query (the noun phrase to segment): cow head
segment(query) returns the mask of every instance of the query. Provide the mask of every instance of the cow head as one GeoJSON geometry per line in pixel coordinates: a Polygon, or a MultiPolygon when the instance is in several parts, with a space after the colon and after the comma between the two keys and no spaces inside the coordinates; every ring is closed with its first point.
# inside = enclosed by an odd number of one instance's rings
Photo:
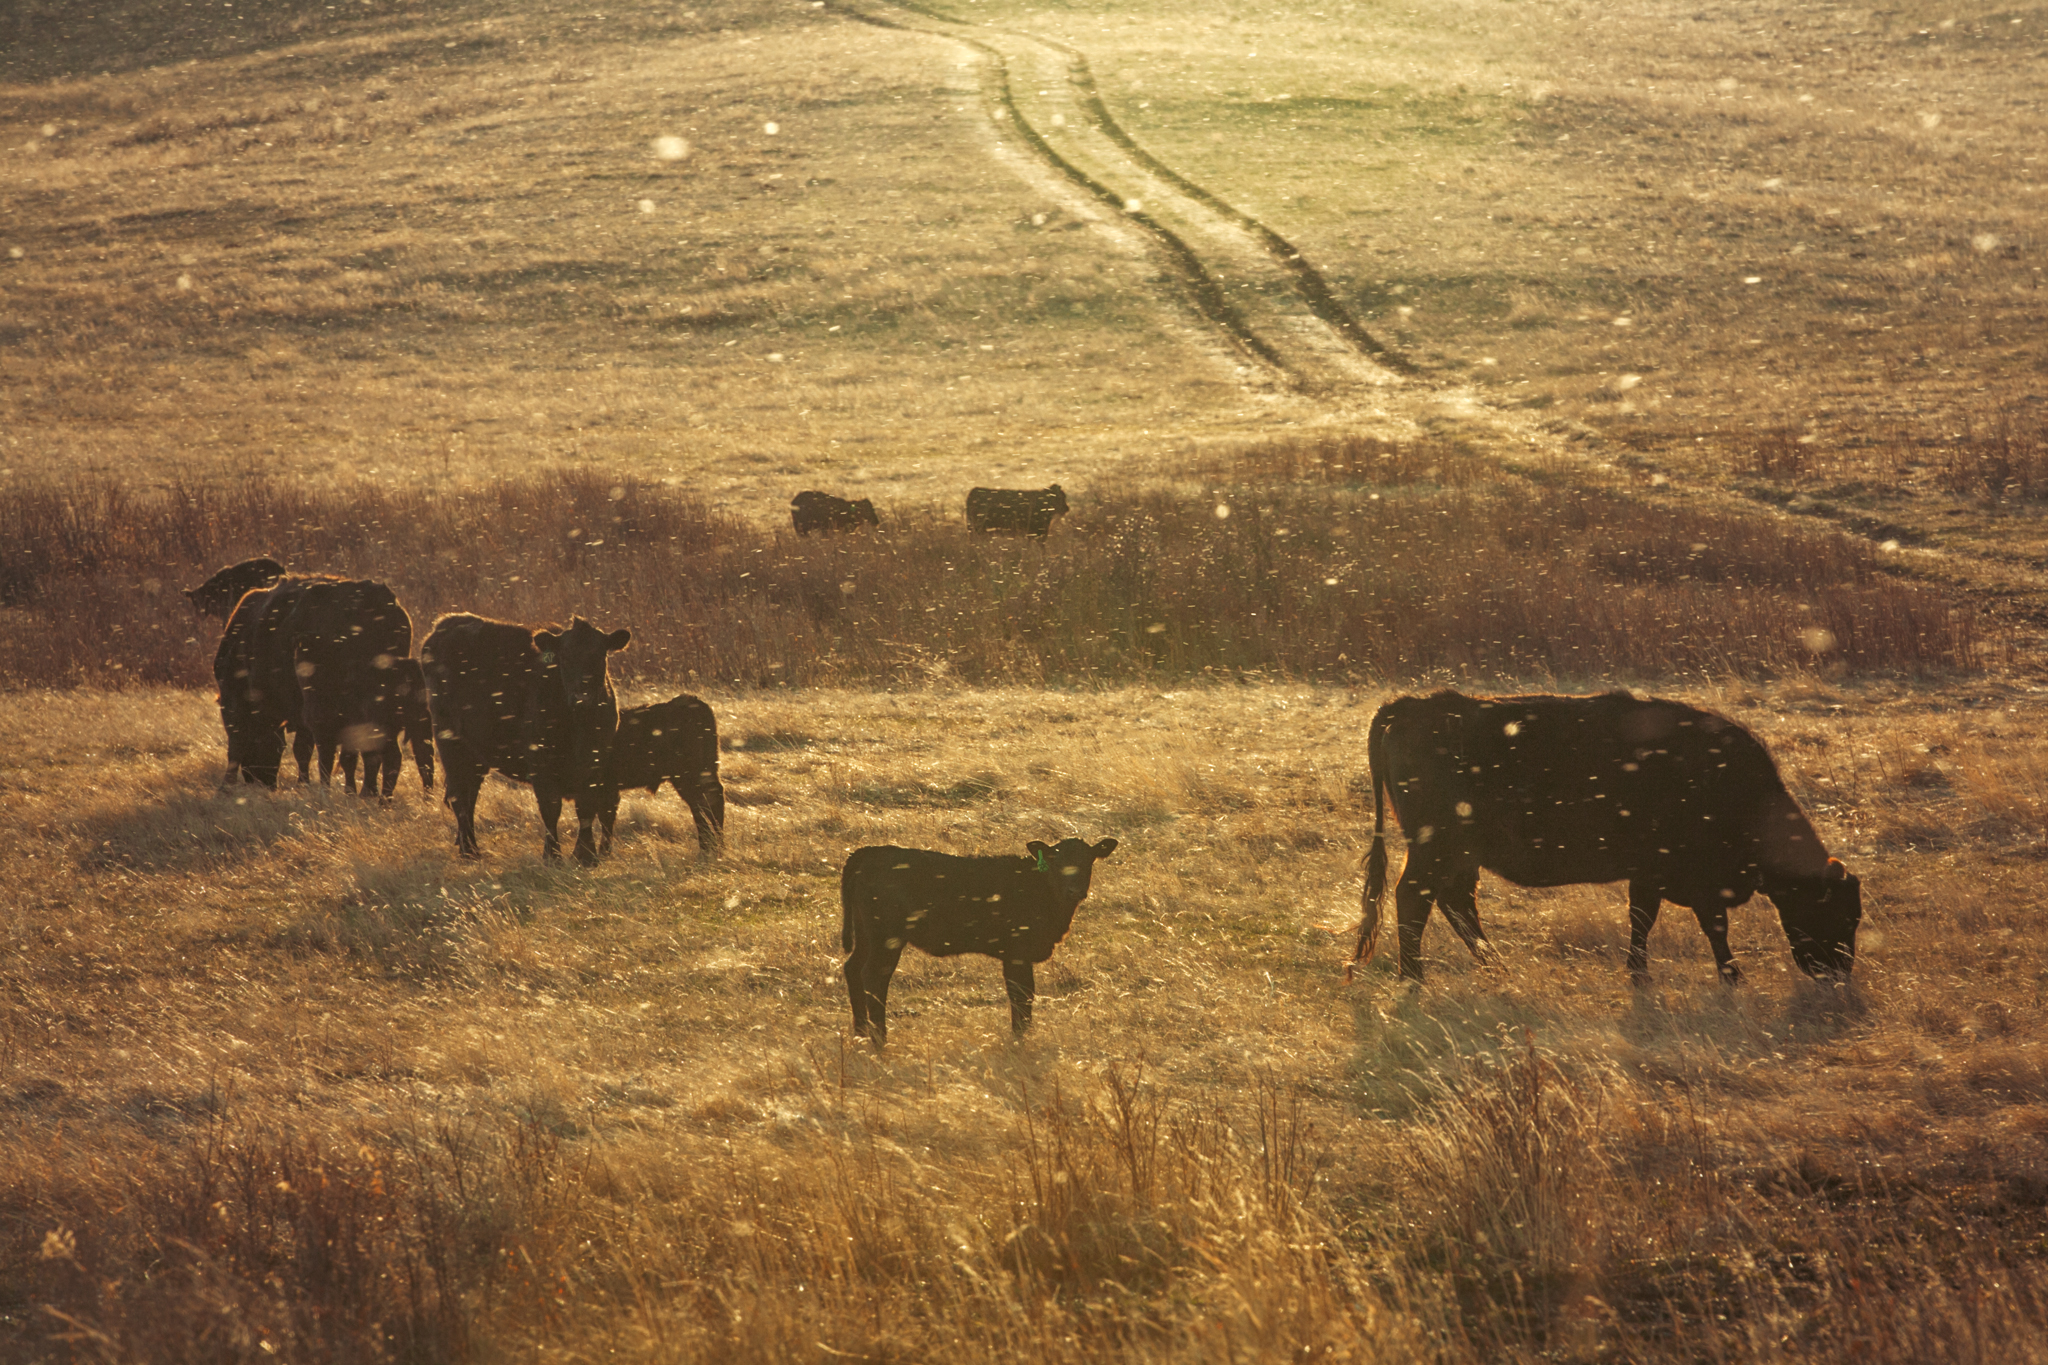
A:
{"type": "Polygon", "coordinates": [[[1056,483],[1043,490],[1041,506],[1056,514],[1066,514],[1069,509],[1068,502],[1062,487],[1056,483]]]}
{"type": "Polygon", "coordinates": [[[1845,979],[1852,970],[1855,952],[1855,938],[1862,915],[1860,880],[1838,860],[1829,858],[1824,875],[1783,885],[1771,892],[1798,967],[1816,980],[1845,979]]]}
{"type": "Polygon", "coordinates": [[[629,628],[606,633],[578,615],[567,630],[535,630],[532,640],[544,663],[556,669],[566,699],[575,711],[616,705],[607,671],[609,653],[625,649],[631,639],[629,628]]]}
{"type": "Polygon", "coordinates": [[[1088,895],[1094,862],[1109,857],[1119,845],[1115,838],[1106,838],[1092,846],[1079,838],[1067,838],[1052,847],[1040,841],[1030,841],[1027,846],[1038,870],[1047,876],[1059,901],[1068,905],[1076,905],[1088,895]]]}
{"type": "Polygon", "coordinates": [[[544,665],[554,671],[569,709],[568,777],[572,791],[602,788],[609,780],[610,763],[617,730],[617,705],[608,674],[608,654],[626,648],[631,632],[623,628],[607,634],[579,615],[566,630],[535,630],[532,639],[544,665]]]}
{"type": "Polygon", "coordinates": [[[878,516],[870,499],[863,498],[855,500],[851,503],[855,525],[864,524],[879,527],[878,516]]]}

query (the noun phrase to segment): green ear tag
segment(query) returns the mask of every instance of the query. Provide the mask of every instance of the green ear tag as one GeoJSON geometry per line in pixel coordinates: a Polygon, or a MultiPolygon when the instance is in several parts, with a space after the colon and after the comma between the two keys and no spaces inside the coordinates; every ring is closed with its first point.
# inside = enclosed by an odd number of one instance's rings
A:
{"type": "Polygon", "coordinates": [[[1048,870],[1046,855],[1042,850],[1035,855],[1036,870],[1042,874],[1048,870]]]}
{"type": "Polygon", "coordinates": [[[555,662],[555,656],[553,652],[543,652],[540,657],[544,664],[552,666],[555,662]]]}

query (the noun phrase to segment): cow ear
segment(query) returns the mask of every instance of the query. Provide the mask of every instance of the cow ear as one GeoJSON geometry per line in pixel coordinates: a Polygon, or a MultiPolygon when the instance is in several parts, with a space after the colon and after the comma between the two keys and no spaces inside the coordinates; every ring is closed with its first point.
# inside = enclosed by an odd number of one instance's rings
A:
{"type": "Polygon", "coordinates": [[[620,628],[605,637],[606,648],[610,651],[621,651],[627,647],[631,638],[631,632],[629,628],[620,628]]]}
{"type": "Polygon", "coordinates": [[[1837,881],[1845,879],[1848,874],[1846,866],[1837,858],[1829,857],[1825,875],[1829,881],[1837,881]]]}
{"type": "Polygon", "coordinates": [[[555,651],[559,648],[562,638],[561,632],[553,630],[536,630],[533,634],[533,642],[536,648],[545,653],[550,653],[555,651]]]}
{"type": "Polygon", "coordinates": [[[1119,847],[1119,842],[1114,838],[1105,838],[1092,847],[1091,851],[1096,859],[1102,859],[1111,855],[1119,847]]]}
{"type": "Polygon", "coordinates": [[[1041,858],[1052,851],[1051,847],[1042,841],[1034,840],[1027,843],[1027,851],[1033,855],[1041,858]]]}

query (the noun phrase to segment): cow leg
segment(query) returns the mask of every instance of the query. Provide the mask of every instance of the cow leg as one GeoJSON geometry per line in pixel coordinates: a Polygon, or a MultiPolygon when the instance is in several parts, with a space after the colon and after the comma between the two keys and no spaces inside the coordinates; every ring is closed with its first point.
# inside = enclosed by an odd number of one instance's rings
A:
{"type": "Polygon", "coordinates": [[[1423,933],[1433,908],[1434,892],[1423,882],[1412,857],[1396,887],[1397,931],[1399,950],[1399,978],[1420,982],[1423,977],[1420,949],[1423,933]]]}
{"type": "Polygon", "coordinates": [[[482,782],[483,773],[443,762],[446,779],[445,801],[456,816],[458,852],[465,859],[480,858],[475,829],[475,808],[482,782]]]}
{"type": "Polygon", "coordinates": [[[343,776],[345,792],[354,795],[357,790],[357,772],[359,761],[362,767],[364,779],[362,791],[363,796],[369,796],[375,783],[376,760],[368,752],[360,754],[344,746],[340,749],[338,759],[343,776]]]}
{"type": "Polygon", "coordinates": [[[1027,961],[1004,961],[1003,972],[1011,1008],[1013,1035],[1021,1036],[1031,1024],[1035,991],[1034,965],[1027,961]]]}
{"type": "Polygon", "coordinates": [[[1438,900],[1449,922],[1474,958],[1484,964],[1492,960],[1492,950],[1480,923],[1476,901],[1478,869],[1447,871],[1442,880],[1448,884],[1440,888],[1438,900]]]}
{"type": "Polygon", "coordinates": [[[601,802],[597,799],[580,796],[575,801],[578,823],[578,834],[573,854],[577,862],[585,868],[595,867],[599,861],[598,847],[593,832],[593,822],[598,816],[601,802]]]}
{"type": "Polygon", "coordinates": [[[1657,921],[1662,897],[1661,888],[1633,881],[1629,885],[1630,945],[1627,958],[1627,968],[1632,984],[1640,987],[1650,985],[1647,957],[1648,938],[1657,921]]]}
{"type": "Polygon", "coordinates": [[[323,786],[330,786],[337,760],[337,746],[332,738],[323,738],[316,739],[320,780],[323,786]]]}
{"type": "Polygon", "coordinates": [[[1695,907],[1695,914],[1714,954],[1721,980],[1725,985],[1732,986],[1740,982],[1742,975],[1728,942],[1728,914],[1726,905],[1717,900],[1703,900],[1701,905],[1695,907]]]}
{"type": "Polygon", "coordinates": [[[544,829],[543,856],[545,861],[559,861],[561,856],[559,832],[559,824],[563,800],[562,795],[552,787],[537,781],[534,786],[539,813],[544,829]]]}
{"type": "Polygon", "coordinates": [[[868,1034],[878,1049],[886,1044],[886,1005],[889,986],[902,952],[901,941],[895,941],[895,946],[889,947],[890,939],[880,944],[868,944],[860,973],[860,988],[866,999],[868,1034]]]}
{"type": "Polygon", "coordinates": [[[723,845],[724,795],[722,786],[714,777],[700,785],[687,791],[679,788],[690,808],[697,832],[701,853],[708,856],[716,854],[723,845]]]}
{"type": "MultiPolygon", "coordinates": [[[[383,801],[388,802],[392,800],[398,783],[402,761],[402,748],[394,737],[382,746],[380,770],[380,794],[383,801]]],[[[370,778],[366,767],[364,794],[367,798],[370,788],[370,778]]]]}
{"type": "Polygon", "coordinates": [[[853,1031],[856,1037],[868,1037],[870,1030],[870,1014],[868,998],[862,983],[869,954],[866,939],[857,933],[854,946],[842,967],[842,973],[846,983],[853,1016],[853,1031]]]}
{"type": "Polygon", "coordinates": [[[616,792],[600,808],[597,813],[600,836],[598,851],[600,857],[608,856],[611,850],[619,802],[616,792]]]}
{"type": "Polygon", "coordinates": [[[312,734],[305,727],[301,727],[293,733],[293,753],[297,768],[299,780],[302,785],[310,782],[310,768],[314,752],[314,742],[312,734]]]}

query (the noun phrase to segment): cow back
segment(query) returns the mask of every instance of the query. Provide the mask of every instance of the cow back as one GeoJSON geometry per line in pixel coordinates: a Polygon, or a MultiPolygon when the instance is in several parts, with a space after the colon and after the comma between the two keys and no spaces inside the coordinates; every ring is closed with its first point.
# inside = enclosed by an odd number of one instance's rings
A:
{"type": "Polygon", "coordinates": [[[1374,719],[1375,732],[1384,727],[1382,780],[1410,842],[1433,845],[1437,856],[1466,858],[1522,885],[1543,886],[1642,878],[1666,886],[1679,904],[1731,890],[1745,897],[1773,869],[1817,876],[1827,857],[1759,740],[1731,719],[1681,703],[1617,693],[1591,697],[1534,696],[1473,699],[1453,692],[1389,702],[1374,719]]]}
{"type": "Polygon", "coordinates": [[[980,531],[1009,531],[1044,536],[1048,534],[1054,519],[1068,510],[1067,498],[1059,484],[1042,489],[1026,490],[975,487],[967,495],[966,514],[970,529],[980,531]]]}
{"type": "Polygon", "coordinates": [[[871,846],[856,851],[842,872],[842,891],[850,923],[857,922],[884,943],[908,944],[936,957],[975,953],[1016,961],[1045,962],[1070,929],[1077,904],[1059,905],[1033,858],[997,856],[964,856],[888,846],[871,846]]]}
{"type": "MultiPolygon", "coordinates": [[[[379,732],[374,738],[376,745],[393,735],[399,723],[391,671],[411,653],[412,621],[388,586],[368,579],[309,584],[298,596],[290,615],[294,667],[307,723],[366,727],[379,732]]],[[[351,748],[375,747],[367,733],[349,742],[351,748]]]]}

